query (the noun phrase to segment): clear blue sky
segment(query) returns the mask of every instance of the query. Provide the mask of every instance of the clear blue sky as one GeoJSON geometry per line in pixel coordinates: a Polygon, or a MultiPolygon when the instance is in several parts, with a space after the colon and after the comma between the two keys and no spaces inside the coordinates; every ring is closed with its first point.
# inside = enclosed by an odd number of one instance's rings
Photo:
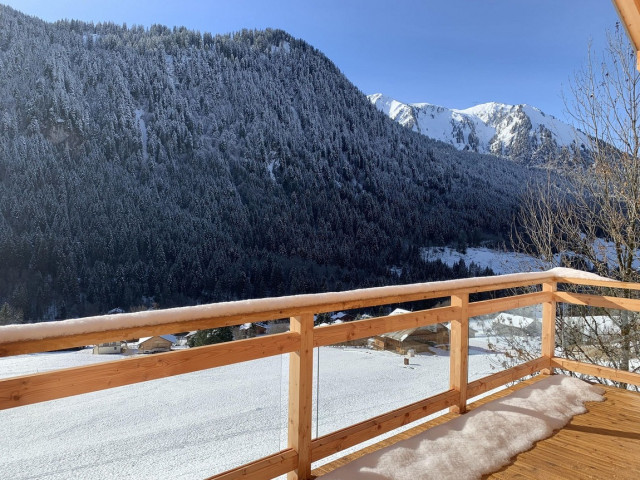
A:
{"type": "Polygon", "coordinates": [[[366,94],[381,92],[405,102],[427,102],[454,108],[465,108],[479,103],[494,101],[512,104],[528,103],[562,119],[566,118],[561,95],[574,71],[584,63],[590,39],[596,49],[602,49],[606,30],[615,28],[617,17],[610,0],[319,0],[229,0],[225,1],[209,0],[154,1],[144,0],[0,0],[16,9],[49,21],[66,18],[97,22],[102,21],[150,26],[155,23],[171,26],[182,25],[205,32],[226,33],[245,28],[279,28],[305,40],[323,52],[366,94]]]}

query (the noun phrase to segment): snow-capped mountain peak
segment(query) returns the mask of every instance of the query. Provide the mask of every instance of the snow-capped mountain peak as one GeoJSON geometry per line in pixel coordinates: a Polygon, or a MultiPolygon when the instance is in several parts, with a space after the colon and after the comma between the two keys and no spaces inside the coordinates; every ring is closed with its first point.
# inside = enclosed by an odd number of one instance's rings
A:
{"type": "Polygon", "coordinates": [[[502,156],[526,163],[543,163],[560,153],[572,156],[583,156],[588,153],[589,139],[584,133],[550,115],[547,115],[537,108],[526,104],[510,105],[493,102],[478,105],[465,109],[452,109],[427,103],[405,104],[382,94],[378,93],[368,96],[369,100],[381,111],[402,125],[428,137],[448,143],[459,149],[502,156]]]}

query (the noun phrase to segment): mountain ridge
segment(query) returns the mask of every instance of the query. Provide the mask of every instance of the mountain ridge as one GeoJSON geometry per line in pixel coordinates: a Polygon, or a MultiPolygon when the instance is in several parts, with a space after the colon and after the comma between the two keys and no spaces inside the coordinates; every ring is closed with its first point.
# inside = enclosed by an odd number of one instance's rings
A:
{"type": "Polygon", "coordinates": [[[465,150],[504,157],[527,164],[541,165],[559,155],[564,158],[586,158],[589,154],[589,138],[582,132],[535,107],[526,104],[510,105],[493,102],[478,105],[465,109],[452,109],[427,103],[418,103],[406,104],[379,93],[368,95],[369,100],[379,110],[404,127],[433,139],[447,143],[459,150],[465,150]]]}

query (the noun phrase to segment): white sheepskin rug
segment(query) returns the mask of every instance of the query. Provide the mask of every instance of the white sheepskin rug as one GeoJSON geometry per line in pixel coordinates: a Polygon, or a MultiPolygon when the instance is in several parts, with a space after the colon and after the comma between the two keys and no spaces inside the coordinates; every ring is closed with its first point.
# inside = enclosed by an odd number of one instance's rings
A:
{"type": "Polygon", "coordinates": [[[360,458],[323,476],[322,480],[348,480],[353,479],[380,480],[384,479],[403,480],[434,479],[480,479],[483,474],[491,473],[510,463],[512,457],[531,448],[535,442],[551,436],[554,431],[563,428],[575,415],[587,412],[584,403],[588,401],[604,401],[603,390],[578,379],[562,375],[554,375],[519,390],[503,398],[494,400],[468,413],[413,437],[360,458]]]}

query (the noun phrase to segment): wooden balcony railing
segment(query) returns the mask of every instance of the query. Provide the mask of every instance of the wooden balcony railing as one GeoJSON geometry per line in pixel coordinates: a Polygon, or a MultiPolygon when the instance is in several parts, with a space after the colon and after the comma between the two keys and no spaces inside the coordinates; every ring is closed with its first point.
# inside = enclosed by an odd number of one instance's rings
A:
{"type": "Polygon", "coordinates": [[[236,325],[250,321],[290,318],[290,332],[213,345],[0,380],[0,410],[282,354],[290,352],[288,418],[288,448],[257,461],[211,477],[216,479],[271,478],[287,473],[290,479],[310,478],[311,463],[446,408],[463,413],[468,399],[539,371],[549,372],[557,368],[640,386],[640,374],[555,357],[556,304],[560,302],[640,312],[640,300],[557,291],[560,284],[640,291],[640,285],[610,281],[563,268],[545,272],[508,275],[320,294],[252,300],[39,324],[0,327],[0,357],[176,332],[236,325]],[[313,351],[315,347],[366,338],[384,333],[450,321],[450,388],[446,391],[312,440],[313,351]],[[539,304],[543,306],[541,357],[468,383],[469,318],[539,304]],[[450,298],[450,306],[314,328],[314,314],[439,298],[450,298]],[[500,298],[469,302],[469,295],[500,290],[508,295],[500,298]],[[538,286],[533,293],[508,293],[510,289],[538,286]]]}

